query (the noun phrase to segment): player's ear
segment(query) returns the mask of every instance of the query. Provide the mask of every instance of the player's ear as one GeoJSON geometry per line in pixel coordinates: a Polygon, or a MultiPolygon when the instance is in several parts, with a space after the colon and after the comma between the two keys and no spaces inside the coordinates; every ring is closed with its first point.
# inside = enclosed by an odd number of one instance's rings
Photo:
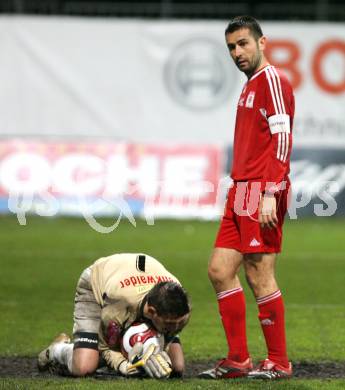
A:
{"type": "Polygon", "coordinates": [[[147,310],[148,313],[151,318],[155,316],[157,313],[157,311],[154,306],[148,305],[147,310]]]}
{"type": "Polygon", "coordinates": [[[258,43],[258,44],[260,51],[264,51],[266,47],[266,44],[267,40],[266,36],[263,36],[259,38],[258,43]]]}

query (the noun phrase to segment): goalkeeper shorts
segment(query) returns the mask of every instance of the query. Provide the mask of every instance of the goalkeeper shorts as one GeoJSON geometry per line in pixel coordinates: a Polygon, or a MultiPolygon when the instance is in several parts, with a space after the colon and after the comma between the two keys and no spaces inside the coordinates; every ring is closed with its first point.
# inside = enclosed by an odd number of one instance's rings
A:
{"type": "Polygon", "coordinates": [[[93,293],[90,280],[91,274],[90,268],[86,268],[81,275],[76,288],[74,311],[74,322],[73,331],[75,348],[83,348],[98,349],[98,335],[101,319],[101,307],[97,302],[93,293]]]}

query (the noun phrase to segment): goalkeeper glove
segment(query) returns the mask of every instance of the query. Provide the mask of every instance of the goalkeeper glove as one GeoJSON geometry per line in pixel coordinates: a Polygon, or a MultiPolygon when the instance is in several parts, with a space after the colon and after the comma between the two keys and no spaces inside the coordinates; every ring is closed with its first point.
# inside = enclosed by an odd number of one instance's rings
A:
{"type": "Polygon", "coordinates": [[[136,343],[133,347],[129,354],[128,359],[123,360],[118,367],[118,371],[124,376],[131,377],[139,376],[142,375],[142,371],[134,365],[133,366],[133,362],[138,361],[143,349],[142,344],[143,343],[136,343]]]}
{"type": "Polygon", "coordinates": [[[153,344],[151,344],[147,349],[145,353],[141,357],[141,358],[132,364],[131,368],[137,368],[141,367],[145,370],[146,374],[150,377],[159,379],[168,378],[172,371],[172,366],[171,361],[168,355],[165,351],[160,351],[160,347],[153,344]]]}

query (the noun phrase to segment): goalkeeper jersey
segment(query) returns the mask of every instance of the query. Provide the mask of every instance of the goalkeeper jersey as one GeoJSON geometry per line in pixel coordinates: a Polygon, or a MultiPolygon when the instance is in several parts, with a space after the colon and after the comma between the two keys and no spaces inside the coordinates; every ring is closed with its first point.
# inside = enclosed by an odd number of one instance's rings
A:
{"type": "Polygon", "coordinates": [[[289,174],[289,165],[292,142],[292,130],[295,106],[292,88],[286,76],[273,66],[268,65],[262,69],[256,72],[245,84],[238,102],[234,137],[233,160],[231,176],[234,181],[240,181],[257,180],[263,183],[263,189],[267,183],[279,183],[289,174]]]}
{"type": "Polygon", "coordinates": [[[97,260],[91,267],[91,287],[96,300],[102,308],[101,313],[101,327],[99,333],[100,343],[99,348],[108,364],[117,369],[119,365],[124,359],[119,347],[119,342],[120,334],[134,322],[142,320],[141,315],[142,303],[144,298],[152,287],[159,282],[170,281],[180,283],[176,277],[166,270],[164,266],[153,257],[143,254],[122,253],[124,254],[117,254],[97,260]]]}
{"type": "Polygon", "coordinates": [[[124,254],[117,254],[97,260],[91,267],[91,283],[94,294],[97,301],[102,307],[110,303],[114,303],[125,302],[127,306],[136,307],[151,288],[156,284],[160,282],[169,281],[179,282],[159,261],[148,255],[142,254],[122,253],[124,254]]]}

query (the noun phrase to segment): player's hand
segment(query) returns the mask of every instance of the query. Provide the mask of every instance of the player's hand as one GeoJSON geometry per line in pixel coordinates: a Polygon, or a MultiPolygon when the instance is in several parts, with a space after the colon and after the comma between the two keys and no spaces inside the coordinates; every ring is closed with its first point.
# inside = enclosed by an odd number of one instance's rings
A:
{"type": "Polygon", "coordinates": [[[125,376],[132,377],[142,375],[142,372],[139,367],[135,366],[136,365],[132,363],[139,361],[141,357],[143,349],[143,347],[142,343],[136,343],[133,347],[129,354],[128,359],[127,361],[127,359],[120,363],[118,370],[121,374],[125,376]]]}
{"type": "Polygon", "coordinates": [[[141,367],[145,370],[146,374],[150,377],[159,379],[168,378],[172,371],[172,364],[170,359],[168,355],[165,351],[160,351],[160,347],[153,344],[151,344],[141,358],[141,359],[136,362],[133,362],[133,367],[137,368],[141,367]]]}
{"type": "Polygon", "coordinates": [[[262,228],[267,227],[271,229],[277,227],[278,220],[276,210],[276,199],[274,195],[265,194],[261,197],[259,207],[259,215],[258,219],[260,224],[262,228]]]}
{"type": "Polygon", "coordinates": [[[134,368],[132,364],[130,361],[126,359],[127,360],[122,361],[119,366],[118,369],[121,375],[128,377],[132,377],[139,376],[141,373],[139,369],[135,367],[134,368]]]}
{"type": "Polygon", "coordinates": [[[159,379],[168,378],[172,372],[172,364],[170,359],[168,355],[165,351],[163,351],[156,353],[152,354],[144,366],[145,371],[150,377],[159,379]]]}

